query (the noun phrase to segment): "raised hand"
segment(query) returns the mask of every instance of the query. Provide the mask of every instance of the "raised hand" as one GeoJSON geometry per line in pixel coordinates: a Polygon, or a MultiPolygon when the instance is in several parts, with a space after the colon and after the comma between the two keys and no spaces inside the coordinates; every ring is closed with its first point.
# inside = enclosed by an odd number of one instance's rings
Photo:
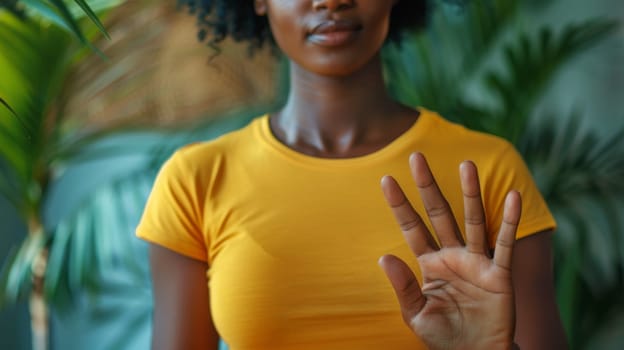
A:
{"type": "Polygon", "coordinates": [[[398,258],[390,255],[382,256],[380,264],[390,281],[398,298],[404,321],[432,350],[445,349],[513,349],[515,314],[511,267],[516,230],[521,214],[521,199],[518,192],[512,190],[506,197],[502,224],[498,236],[493,258],[489,256],[486,235],[485,218],[476,166],[470,162],[463,162],[460,167],[461,186],[464,198],[466,242],[464,242],[451,208],[441,192],[423,155],[416,153],[410,159],[410,167],[433,229],[438,240],[438,244],[395,180],[387,175],[382,180],[382,189],[409,246],[418,259],[423,278],[422,287],[407,264],[398,258]]]}

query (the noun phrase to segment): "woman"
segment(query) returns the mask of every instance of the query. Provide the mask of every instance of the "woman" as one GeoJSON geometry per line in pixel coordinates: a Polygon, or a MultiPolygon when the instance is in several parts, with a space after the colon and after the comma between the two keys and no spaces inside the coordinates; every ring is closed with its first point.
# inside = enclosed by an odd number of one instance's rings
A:
{"type": "Polygon", "coordinates": [[[400,41],[402,32],[423,21],[426,1],[388,0],[222,0],[190,3],[217,42],[228,35],[256,46],[273,41],[290,60],[291,82],[288,101],[280,110],[257,119],[247,127],[211,142],[188,146],[178,151],[162,168],[136,234],[149,241],[155,303],[153,349],[216,349],[220,335],[233,349],[503,349],[559,349],[567,347],[555,304],[552,278],[550,237],[555,224],[520,157],[507,142],[451,124],[432,112],[401,105],[390,98],[384,86],[379,52],[387,40],[400,41]]]}

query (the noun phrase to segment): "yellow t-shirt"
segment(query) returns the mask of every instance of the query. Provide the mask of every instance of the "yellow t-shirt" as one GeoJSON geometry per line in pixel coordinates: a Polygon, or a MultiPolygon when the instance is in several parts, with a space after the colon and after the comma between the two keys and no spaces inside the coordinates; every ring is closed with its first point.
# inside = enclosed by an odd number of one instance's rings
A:
{"type": "Polygon", "coordinates": [[[468,130],[445,120],[433,112],[421,109],[421,116],[411,128],[383,149],[365,156],[347,159],[320,159],[297,153],[282,144],[272,136],[266,116],[254,120],[249,126],[210,142],[195,144],[179,150],[163,167],[156,181],[137,232],[138,236],[184,255],[207,262],[210,267],[207,272],[213,318],[219,333],[232,350],[289,349],[425,349],[403,323],[394,293],[377,261],[380,256],[390,253],[401,257],[417,271],[417,262],[407,246],[380,190],[380,180],[385,174],[393,175],[403,187],[418,212],[426,216],[408,168],[408,157],[414,150],[424,153],[461,226],[463,222],[463,201],[458,172],[460,161],[472,159],[479,169],[490,242],[494,242],[501,220],[504,197],[510,189],[519,190],[523,197],[523,215],[518,231],[518,238],[555,227],[555,223],[521,158],[511,145],[500,138],[468,130]]]}

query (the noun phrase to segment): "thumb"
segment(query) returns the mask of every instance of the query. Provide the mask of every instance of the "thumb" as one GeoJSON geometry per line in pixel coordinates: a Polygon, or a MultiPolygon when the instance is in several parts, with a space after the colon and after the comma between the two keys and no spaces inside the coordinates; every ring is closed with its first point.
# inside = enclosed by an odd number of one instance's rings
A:
{"type": "Polygon", "coordinates": [[[413,272],[405,262],[398,258],[392,255],[384,255],[379,260],[379,266],[383,269],[393,288],[398,299],[401,309],[403,318],[407,325],[411,327],[411,320],[422,310],[426,303],[426,299],[422,292],[418,281],[413,272]]]}

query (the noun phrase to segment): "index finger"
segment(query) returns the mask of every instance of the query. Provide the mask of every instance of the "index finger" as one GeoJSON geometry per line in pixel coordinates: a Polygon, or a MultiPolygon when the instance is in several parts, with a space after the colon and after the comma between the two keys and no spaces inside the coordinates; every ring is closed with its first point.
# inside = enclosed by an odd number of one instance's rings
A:
{"type": "Polygon", "coordinates": [[[464,242],[451,207],[439,187],[423,154],[417,152],[410,155],[410,167],[413,178],[421,196],[425,208],[430,221],[442,247],[454,247],[463,246],[464,242]]]}
{"type": "Polygon", "coordinates": [[[434,240],[422,219],[414,209],[398,184],[391,176],[383,176],[381,184],[384,195],[395,217],[412,252],[418,257],[429,252],[433,252],[437,249],[437,245],[434,240]]]}

